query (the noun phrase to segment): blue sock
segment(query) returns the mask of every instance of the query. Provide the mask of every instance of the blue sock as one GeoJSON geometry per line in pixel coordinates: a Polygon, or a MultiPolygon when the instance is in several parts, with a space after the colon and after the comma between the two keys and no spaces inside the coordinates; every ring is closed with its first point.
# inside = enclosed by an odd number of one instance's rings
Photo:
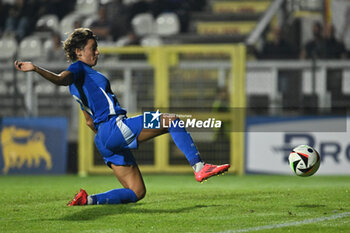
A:
{"type": "Polygon", "coordinates": [[[136,202],[139,200],[138,199],[135,193],[130,189],[122,188],[124,189],[114,189],[103,193],[92,195],[89,196],[92,198],[92,204],[119,204],[123,203],[124,204],[132,202],[136,202]]]}
{"type": "Polygon", "coordinates": [[[179,127],[178,124],[179,119],[178,118],[173,122],[177,122],[175,128],[173,123],[169,128],[169,131],[172,137],[174,142],[179,149],[183,152],[189,162],[191,166],[193,166],[197,163],[202,161],[199,155],[199,152],[196,147],[191,136],[186,130],[184,127],[179,127]]]}

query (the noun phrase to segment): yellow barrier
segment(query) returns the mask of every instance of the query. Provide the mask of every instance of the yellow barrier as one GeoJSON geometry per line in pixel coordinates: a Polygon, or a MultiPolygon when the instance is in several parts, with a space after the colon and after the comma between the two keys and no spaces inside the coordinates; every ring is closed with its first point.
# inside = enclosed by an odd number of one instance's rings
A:
{"type": "Polygon", "coordinates": [[[243,22],[198,22],[197,25],[197,30],[198,34],[203,35],[233,35],[237,34],[242,35],[249,34],[254,28],[257,22],[253,21],[245,21],[243,22]]]}
{"type": "MultiPolygon", "coordinates": [[[[127,47],[123,48],[109,47],[99,47],[100,54],[145,54],[149,62],[154,68],[154,83],[155,87],[154,100],[154,106],[158,108],[168,108],[170,96],[169,77],[169,68],[178,65],[179,54],[189,54],[193,53],[200,54],[225,54],[230,57],[231,65],[230,73],[232,77],[230,83],[232,84],[229,103],[231,109],[236,108],[244,109],[246,105],[245,92],[245,71],[246,49],[244,45],[186,45],[176,46],[146,47],[127,47]]],[[[232,166],[230,172],[238,174],[244,174],[244,139],[245,117],[244,111],[237,111],[225,113],[216,113],[215,117],[232,121],[232,131],[230,134],[230,162],[232,166]]],[[[85,124],[84,116],[80,113],[79,126],[79,143],[78,147],[79,159],[79,175],[86,175],[92,173],[101,173],[112,172],[106,165],[94,165],[93,160],[94,153],[93,134],[85,124]]],[[[191,172],[191,167],[183,165],[170,165],[169,160],[169,135],[164,135],[155,138],[154,151],[154,165],[140,165],[140,171],[145,172],[191,172]]],[[[204,117],[213,117],[213,115],[206,115],[198,112],[198,116],[204,117]]]]}
{"type": "Polygon", "coordinates": [[[214,14],[215,13],[229,13],[250,12],[256,12],[256,13],[260,12],[264,12],[268,8],[271,3],[271,0],[261,1],[262,0],[255,1],[257,0],[246,0],[242,1],[217,1],[213,2],[213,6],[212,6],[214,14]]]}

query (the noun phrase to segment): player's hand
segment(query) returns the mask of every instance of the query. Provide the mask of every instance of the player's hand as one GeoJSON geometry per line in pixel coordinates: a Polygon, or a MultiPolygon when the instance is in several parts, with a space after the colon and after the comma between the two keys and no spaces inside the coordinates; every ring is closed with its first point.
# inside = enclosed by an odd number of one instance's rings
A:
{"type": "Polygon", "coordinates": [[[30,71],[34,71],[35,70],[35,66],[30,62],[20,62],[16,60],[14,63],[16,69],[20,71],[26,72],[30,71]]]}

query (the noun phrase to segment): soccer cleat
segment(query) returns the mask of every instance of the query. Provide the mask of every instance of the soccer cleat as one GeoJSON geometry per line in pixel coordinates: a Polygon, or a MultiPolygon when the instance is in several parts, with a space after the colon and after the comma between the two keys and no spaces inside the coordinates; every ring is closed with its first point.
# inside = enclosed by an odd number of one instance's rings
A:
{"type": "Polygon", "coordinates": [[[76,194],[72,201],[71,201],[67,204],[68,206],[81,205],[86,205],[87,203],[87,199],[88,195],[84,189],[80,189],[80,192],[76,194]]]}
{"type": "Polygon", "coordinates": [[[209,178],[213,176],[222,174],[230,168],[230,164],[218,165],[205,164],[203,168],[198,172],[194,172],[195,174],[195,178],[197,181],[202,183],[204,179],[205,181],[209,178]]]}

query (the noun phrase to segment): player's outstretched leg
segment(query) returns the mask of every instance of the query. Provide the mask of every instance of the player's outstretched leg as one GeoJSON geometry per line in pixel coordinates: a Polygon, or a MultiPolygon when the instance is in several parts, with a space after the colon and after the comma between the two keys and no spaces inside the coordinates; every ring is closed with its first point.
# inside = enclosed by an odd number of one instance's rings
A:
{"type": "MultiPolygon", "coordinates": [[[[197,149],[190,134],[186,130],[185,128],[177,126],[180,124],[171,124],[169,131],[172,137],[174,142],[177,146],[185,155],[187,159],[192,167],[194,171],[196,180],[200,182],[209,178],[216,175],[223,173],[228,170],[230,166],[229,164],[219,165],[213,165],[204,163],[200,157],[199,151],[197,149]]],[[[179,118],[174,119],[174,122],[179,121],[179,118]]]]}
{"type": "Polygon", "coordinates": [[[202,169],[198,171],[199,172],[194,171],[196,180],[199,182],[201,182],[204,180],[206,180],[211,177],[217,175],[221,174],[227,171],[230,167],[230,165],[229,164],[219,165],[205,164],[202,169]]]}

